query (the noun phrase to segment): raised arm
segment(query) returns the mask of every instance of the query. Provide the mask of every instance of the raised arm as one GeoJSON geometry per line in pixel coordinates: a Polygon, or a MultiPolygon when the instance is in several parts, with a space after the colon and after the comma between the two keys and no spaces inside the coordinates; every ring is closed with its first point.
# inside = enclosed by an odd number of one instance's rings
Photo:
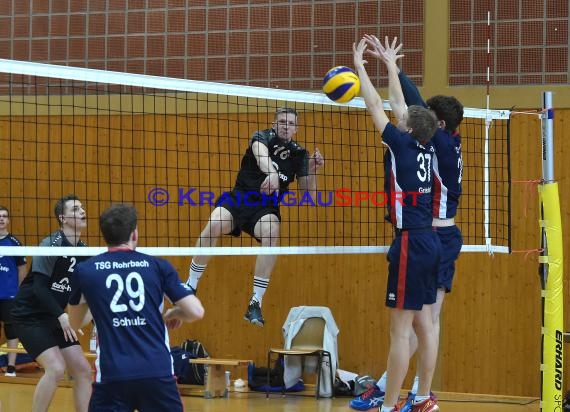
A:
{"type": "MultiPolygon", "coordinates": [[[[406,106],[417,105],[427,108],[427,105],[423,99],[417,87],[405,73],[398,66],[398,76],[406,106]]],[[[371,55],[378,59],[383,60],[382,54],[385,50],[385,48],[377,37],[372,35],[364,35],[370,48],[367,52],[371,55]]],[[[405,55],[401,55],[402,58],[405,55]]]]}
{"type": "Polygon", "coordinates": [[[406,103],[398,77],[399,70],[397,62],[404,55],[398,54],[403,44],[397,45],[397,36],[390,43],[386,35],[384,45],[374,36],[365,34],[364,38],[367,44],[371,49],[367,50],[367,53],[383,61],[387,67],[389,82],[389,97],[390,105],[394,114],[398,119],[402,119],[407,110],[406,103]]]}
{"type": "Polygon", "coordinates": [[[391,44],[389,42],[388,37],[385,37],[385,46],[382,55],[388,71],[390,103],[392,109],[397,119],[402,119],[407,110],[406,104],[398,76],[399,70],[397,63],[397,61],[404,56],[398,54],[403,44],[396,46],[397,42],[397,37],[394,38],[391,44]]]}
{"type": "Polygon", "coordinates": [[[412,105],[416,105],[427,108],[427,104],[423,99],[417,87],[405,73],[400,69],[398,76],[399,80],[405,100],[405,101],[408,106],[412,105]]]}
{"type": "MultiPolygon", "coordinates": [[[[404,114],[407,112],[407,108],[398,77],[398,68],[395,60],[387,60],[386,64],[388,73],[390,104],[395,117],[400,120],[404,118],[404,114]]],[[[393,49],[388,49],[387,52],[388,54],[393,49]]]]}
{"type": "Polygon", "coordinates": [[[367,47],[366,39],[362,38],[357,45],[353,43],[354,65],[360,80],[360,93],[364,100],[375,125],[380,132],[383,132],[389,122],[389,119],[384,111],[381,97],[373,85],[363,65],[368,62],[363,58],[363,54],[367,47]]]}

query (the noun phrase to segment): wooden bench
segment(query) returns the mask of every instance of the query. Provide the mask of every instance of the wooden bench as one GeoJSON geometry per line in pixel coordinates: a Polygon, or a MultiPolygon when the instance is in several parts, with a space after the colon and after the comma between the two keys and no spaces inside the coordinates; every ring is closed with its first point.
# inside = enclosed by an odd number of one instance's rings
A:
{"type": "MultiPolygon", "coordinates": [[[[16,348],[0,347],[0,353],[6,353],[27,354],[27,351],[23,348],[16,348]]],[[[0,382],[26,383],[30,383],[30,378],[25,378],[17,379],[19,378],[10,377],[5,380],[3,376],[0,378],[0,382]]],[[[64,379],[57,384],[63,386],[70,387],[71,380],[66,372],[64,379]]],[[[91,352],[84,352],[85,357],[90,360],[96,360],[96,353],[91,352]]],[[[38,379],[31,379],[32,383],[36,384],[38,379]]]]}
{"type": "MultiPolygon", "coordinates": [[[[23,348],[16,348],[0,347],[0,353],[12,353],[23,354],[27,354],[27,351],[23,348]]],[[[85,357],[88,359],[95,359],[96,357],[96,353],[92,352],[84,352],[85,357]]]]}
{"type": "Polygon", "coordinates": [[[189,363],[202,364],[208,366],[207,375],[205,384],[204,397],[210,399],[216,397],[221,397],[228,398],[228,390],[226,385],[225,370],[224,366],[246,366],[253,362],[250,360],[225,359],[213,358],[197,358],[195,359],[189,359],[189,363]]]}
{"type": "MultiPolygon", "coordinates": [[[[224,367],[231,366],[246,366],[253,362],[250,360],[227,359],[211,358],[197,358],[195,359],[189,359],[189,363],[202,364],[208,366],[207,376],[205,384],[204,397],[210,399],[216,397],[228,397],[228,391],[226,386],[225,371],[224,367]]],[[[13,348],[2,347],[0,349],[0,353],[10,353],[27,354],[26,350],[23,348],[13,348]]],[[[96,353],[90,352],[84,352],[85,358],[94,360],[96,357],[96,353]]],[[[9,381],[14,381],[11,377],[9,381]]]]}

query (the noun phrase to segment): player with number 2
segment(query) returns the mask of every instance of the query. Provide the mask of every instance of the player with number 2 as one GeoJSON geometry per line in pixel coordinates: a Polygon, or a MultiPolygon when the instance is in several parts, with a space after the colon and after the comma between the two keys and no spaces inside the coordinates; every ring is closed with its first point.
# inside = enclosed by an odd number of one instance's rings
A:
{"type": "MultiPolygon", "coordinates": [[[[21,284],[11,312],[15,332],[29,355],[41,365],[45,372],[35,389],[32,407],[33,412],[47,411],[59,382],[64,376],[66,369],[73,378],[73,385],[75,411],[86,412],[91,393],[91,367],[85,357],[76,332],[70,325],[68,315],[65,311],[71,290],[71,284],[77,264],[85,257],[70,256],[37,256],[33,257],[30,271],[21,284]]],[[[86,228],[87,220],[83,205],[75,195],[67,195],[57,201],[54,210],[60,229],[41,240],[40,246],[86,246],[80,239],[82,231],[86,228]]]]}

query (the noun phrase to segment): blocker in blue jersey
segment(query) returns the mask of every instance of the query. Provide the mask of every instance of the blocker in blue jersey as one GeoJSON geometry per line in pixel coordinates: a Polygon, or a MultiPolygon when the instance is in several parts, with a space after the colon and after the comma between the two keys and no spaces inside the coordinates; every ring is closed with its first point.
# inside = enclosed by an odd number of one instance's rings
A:
{"type": "MultiPolygon", "coordinates": [[[[430,387],[437,356],[437,346],[433,332],[430,305],[435,302],[436,295],[435,282],[441,247],[439,239],[432,227],[432,190],[434,169],[433,164],[435,152],[431,139],[437,128],[437,117],[428,109],[415,105],[406,107],[398,76],[397,60],[401,58],[396,39],[390,44],[387,38],[385,46],[379,51],[381,59],[387,67],[389,83],[390,105],[398,122],[397,126],[391,124],[383,108],[383,102],[366,72],[364,54],[368,47],[366,36],[353,46],[354,64],[361,81],[361,93],[375,126],[382,135],[382,142],[387,148],[385,159],[385,185],[389,198],[388,205],[388,219],[392,224],[396,235],[388,252],[388,277],[386,297],[386,305],[390,310],[390,346],[386,389],[381,412],[398,411],[397,403],[402,385],[409,367],[409,335],[414,332],[418,338],[418,351],[420,358],[422,375],[420,379],[421,388],[430,387]]],[[[425,412],[439,411],[437,402],[430,399],[425,412]]]]}

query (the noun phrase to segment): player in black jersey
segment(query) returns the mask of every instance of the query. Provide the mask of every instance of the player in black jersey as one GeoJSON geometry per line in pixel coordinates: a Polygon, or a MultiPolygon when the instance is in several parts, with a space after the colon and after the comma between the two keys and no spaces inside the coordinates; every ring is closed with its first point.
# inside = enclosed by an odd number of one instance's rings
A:
{"type": "MultiPolygon", "coordinates": [[[[30,271],[20,286],[11,313],[16,334],[26,350],[43,368],[45,373],[36,386],[32,408],[32,412],[47,411],[58,384],[67,369],[73,378],[74,403],[77,411],[87,411],[91,390],[91,367],[84,355],[75,331],[71,327],[65,309],[71,292],[70,279],[73,274],[76,264],[86,258],[70,256],[34,256],[30,271]]],[[[54,210],[60,229],[41,241],[40,246],[86,246],[80,239],[81,233],[86,228],[86,214],[79,199],[73,195],[68,195],[57,201],[54,210]]]]}
{"type": "MultiPolygon", "coordinates": [[[[276,110],[272,128],[255,132],[243,157],[234,188],[230,193],[222,195],[218,200],[208,222],[196,243],[197,247],[215,246],[219,238],[224,234],[239,236],[243,230],[262,244],[262,246],[278,246],[280,225],[279,196],[287,191],[290,183],[297,177],[300,191],[308,191],[315,200],[317,184],[316,172],[325,162],[318,148],[310,158],[307,151],[292,139],[297,131],[298,123],[298,114],[293,108],[284,107],[276,110]]],[[[244,318],[255,325],[264,326],[264,321],[261,312],[262,298],[269,284],[270,276],[276,260],[276,255],[259,255],[256,261],[253,284],[253,294],[244,318]]],[[[211,256],[198,255],[193,257],[189,272],[188,284],[195,289],[202,274],[211,256]]]]}

